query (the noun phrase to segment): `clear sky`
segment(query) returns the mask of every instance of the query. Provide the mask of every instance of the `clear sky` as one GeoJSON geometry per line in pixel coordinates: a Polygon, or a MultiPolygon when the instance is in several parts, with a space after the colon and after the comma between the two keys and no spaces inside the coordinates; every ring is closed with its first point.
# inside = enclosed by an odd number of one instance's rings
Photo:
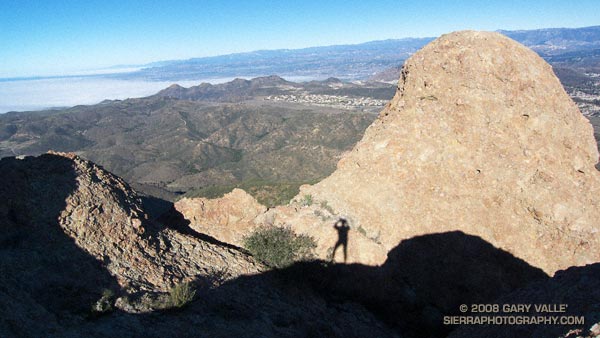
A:
{"type": "Polygon", "coordinates": [[[354,43],[393,38],[435,36],[455,30],[470,29],[486,30],[509,29],[528,29],[558,27],[579,27],[600,25],[600,0],[556,1],[514,1],[510,0],[490,1],[454,1],[322,0],[270,1],[254,0],[236,1],[216,0],[212,1],[192,0],[181,1],[123,0],[0,0],[0,77],[63,74],[102,68],[114,65],[138,64],[161,60],[182,59],[264,49],[293,48],[338,44],[354,43]]]}

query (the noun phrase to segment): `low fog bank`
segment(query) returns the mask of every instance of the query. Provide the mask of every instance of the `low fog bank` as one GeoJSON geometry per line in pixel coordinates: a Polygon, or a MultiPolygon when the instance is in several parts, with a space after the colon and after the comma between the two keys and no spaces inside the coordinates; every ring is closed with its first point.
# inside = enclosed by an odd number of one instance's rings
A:
{"type": "MultiPolygon", "coordinates": [[[[99,77],[72,77],[68,78],[60,78],[0,81],[0,112],[38,110],[59,107],[68,107],[81,104],[86,105],[95,104],[107,99],[113,100],[149,96],[176,82],[166,81],[154,81],[124,80],[99,77]]],[[[215,84],[229,81],[234,78],[218,78],[214,79],[205,79],[190,81],[176,81],[180,85],[186,87],[197,85],[203,82],[207,82],[215,84]]]]}

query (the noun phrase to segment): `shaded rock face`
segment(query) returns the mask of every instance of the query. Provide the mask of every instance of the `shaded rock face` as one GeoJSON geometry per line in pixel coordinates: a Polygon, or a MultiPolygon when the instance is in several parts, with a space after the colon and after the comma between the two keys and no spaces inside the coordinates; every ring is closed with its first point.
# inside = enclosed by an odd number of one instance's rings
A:
{"type": "Polygon", "coordinates": [[[29,159],[19,160],[5,158],[0,161],[0,244],[0,337],[24,337],[47,336],[52,332],[58,332],[62,326],[72,324],[77,314],[88,311],[101,296],[102,289],[118,289],[118,282],[102,266],[101,261],[97,260],[75,244],[73,239],[65,235],[57,223],[58,216],[65,207],[65,201],[70,193],[77,175],[70,160],[62,157],[46,155],[40,160],[29,159]]]}
{"type": "Polygon", "coordinates": [[[443,324],[443,316],[459,315],[459,304],[492,303],[498,297],[517,288],[524,287],[530,283],[547,279],[547,275],[542,271],[477,237],[455,231],[425,235],[404,240],[391,250],[385,263],[380,266],[370,266],[359,264],[340,264],[326,265],[313,262],[297,264],[281,272],[288,275],[287,280],[297,283],[306,283],[319,292],[325,299],[360,303],[390,326],[406,337],[445,337],[454,327],[443,324]]]}
{"type": "MultiPolygon", "coordinates": [[[[465,31],[444,35],[413,55],[404,65],[397,93],[353,150],[340,161],[334,174],[315,185],[302,187],[299,197],[310,194],[314,200],[325,202],[341,217],[348,219],[351,227],[374,237],[385,253],[402,240],[429,233],[458,230],[475,235],[549,273],[574,265],[582,265],[600,260],[598,225],[600,217],[600,175],[594,166],[598,159],[592,128],[563,90],[551,67],[532,51],[497,33],[465,31]]],[[[305,223],[298,214],[291,213],[283,207],[280,222],[294,225],[305,223]]],[[[382,264],[386,255],[360,255],[356,261],[372,264],[382,264]]],[[[311,227],[332,227],[328,222],[312,222],[311,227]]]]}
{"type": "MultiPolygon", "coordinates": [[[[566,325],[479,325],[458,327],[449,337],[455,338],[486,337],[494,338],[507,337],[595,337],[599,334],[600,320],[600,262],[582,267],[574,267],[557,272],[553,278],[543,281],[539,281],[505,295],[498,299],[495,303],[504,304],[568,304],[565,313],[544,313],[540,315],[560,315],[580,317],[584,318],[584,324],[566,325]]],[[[537,315],[536,311],[532,310],[528,315],[537,315]]]]}

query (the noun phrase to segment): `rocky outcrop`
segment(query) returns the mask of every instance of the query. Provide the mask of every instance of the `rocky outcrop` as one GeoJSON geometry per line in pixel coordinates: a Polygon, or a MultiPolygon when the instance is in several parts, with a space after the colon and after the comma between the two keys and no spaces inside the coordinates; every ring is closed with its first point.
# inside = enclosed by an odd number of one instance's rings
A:
{"type": "Polygon", "coordinates": [[[262,225],[273,226],[293,227],[294,231],[311,236],[317,244],[317,251],[323,259],[334,260],[338,262],[354,263],[374,261],[387,254],[376,234],[367,234],[362,227],[349,229],[348,238],[352,245],[346,246],[347,254],[344,258],[343,246],[339,247],[334,254],[334,247],[338,240],[338,234],[334,227],[343,218],[332,210],[325,202],[317,201],[308,205],[300,196],[288,205],[268,210],[249,194],[238,188],[220,198],[213,199],[203,198],[183,198],[174,204],[175,209],[185,219],[184,223],[189,223],[189,227],[200,233],[208,235],[221,241],[242,247],[244,238],[254,229],[262,225]]]}
{"type": "MultiPolygon", "coordinates": [[[[600,261],[599,241],[600,197],[600,175],[594,166],[599,158],[591,126],[564,91],[549,65],[532,51],[498,33],[465,31],[444,35],[413,55],[403,67],[397,93],[352,151],[343,157],[332,175],[315,185],[301,187],[301,192],[290,205],[270,210],[256,219],[254,223],[292,226],[296,231],[311,235],[318,241],[318,252],[322,258],[329,258],[340,236],[332,226],[341,219],[350,226],[347,238],[348,262],[382,264],[389,251],[402,240],[425,234],[458,230],[475,235],[549,273],[575,265],[582,265],[600,261]]],[[[243,233],[256,224],[245,220],[238,225],[230,224],[226,227],[243,233]]],[[[230,232],[210,231],[217,238],[234,238],[230,232]]]]}
{"type": "Polygon", "coordinates": [[[259,272],[262,267],[245,254],[233,249],[203,241],[151,221],[143,209],[140,198],[122,179],[104,170],[100,167],[73,154],[51,153],[36,158],[28,157],[22,160],[7,158],[2,160],[2,173],[3,195],[9,202],[2,204],[2,213],[6,219],[18,217],[15,222],[20,226],[52,226],[57,224],[67,236],[71,238],[77,246],[101,262],[116,279],[119,285],[131,292],[144,291],[165,291],[176,283],[210,274],[213,267],[225,268],[231,277],[259,272]]]}
{"type": "Polygon", "coordinates": [[[176,202],[174,206],[176,210],[182,214],[184,218],[190,221],[190,227],[196,231],[215,237],[222,241],[237,245],[242,245],[243,237],[247,235],[251,229],[258,225],[254,221],[257,217],[266,211],[266,207],[257,202],[251,195],[240,189],[236,189],[220,198],[215,199],[201,198],[184,198],[176,202]]]}
{"type": "Polygon", "coordinates": [[[74,239],[77,245],[105,263],[108,270],[117,277],[122,286],[152,290],[165,290],[181,280],[209,273],[211,267],[225,268],[234,276],[261,271],[259,266],[244,254],[199,240],[153,223],[144,212],[139,197],[122,179],[75,155],[56,153],[52,156],[63,156],[71,160],[75,176],[74,188],[65,201],[65,207],[60,214],[58,221],[64,232],[74,239]]]}
{"type": "MultiPolygon", "coordinates": [[[[317,204],[326,203],[336,216],[347,220],[351,228],[348,244],[350,260],[380,265],[386,258],[385,253],[402,240],[430,233],[459,230],[477,236],[549,273],[572,266],[600,261],[598,222],[600,218],[600,175],[594,166],[599,158],[590,125],[564,91],[549,65],[529,49],[497,33],[465,31],[444,35],[413,55],[404,66],[396,95],[350,153],[343,157],[334,174],[315,185],[303,187],[297,201],[308,195],[317,204]],[[377,242],[382,250],[368,254],[353,251],[353,231],[356,239],[363,234],[377,242]]],[[[306,220],[304,211],[290,212],[289,206],[275,210],[277,222],[290,224],[302,231],[317,233],[329,231],[329,235],[318,238],[330,247],[336,242],[336,233],[331,227],[332,221],[306,220]],[[311,231],[302,223],[310,223],[311,231]]]]}

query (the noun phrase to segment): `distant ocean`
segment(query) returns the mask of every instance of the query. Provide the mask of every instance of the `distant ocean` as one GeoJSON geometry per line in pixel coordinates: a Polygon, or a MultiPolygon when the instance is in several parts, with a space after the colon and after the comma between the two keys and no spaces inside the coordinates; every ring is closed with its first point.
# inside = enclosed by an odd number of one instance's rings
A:
{"type": "Polygon", "coordinates": [[[157,81],[123,80],[99,77],[95,76],[91,77],[78,77],[52,78],[34,79],[0,80],[0,113],[5,113],[11,111],[17,111],[38,110],[59,107],[68,107],[76,105],[84,105],[95,104],[107,99],[121,99],[141,97],[152,95],[174,83],[187,87],[197,85],[203,82],[207,82],[215,84],[229,81],[234,78],[205,79],[190,81],[157,81]]]}

